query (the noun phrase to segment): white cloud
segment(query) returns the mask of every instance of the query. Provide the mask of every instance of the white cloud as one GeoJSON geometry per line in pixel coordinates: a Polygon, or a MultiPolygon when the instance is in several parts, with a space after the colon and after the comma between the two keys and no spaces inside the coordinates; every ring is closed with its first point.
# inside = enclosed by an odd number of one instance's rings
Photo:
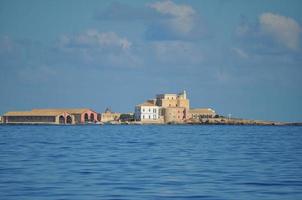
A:
{"type": "Polygon", "coordinates": [[[289,48],[295,50],[299,48],[299,44],[301,29],[300,25],[293,19],[289,17],[284,16],[271,13],[263,13],[259,18],[260,29],[263,33],[271,36],[281,44],[289,48]]]}
{"type": "Polygon", "coordinates": [[[132,44],[128,39],[118,36],[116,33],[112,32],[99,32],[95,30],[87,30],[87,31],[81,34],[74,36],[62,36],[59,41],[59,46],[62,47],[90,47],[111,48],[116,48],[124,50],[130,49],[132,44]]]}
{"type": "Polygon", "coordinates": [[[157,2],[147,5],[151,8],[164,15],[168,15],[173,17],[169,19],[169,23],[175,30],[183,33],[187,33],[191,31],[194,27],[194,18],[196,13],[194,9],[190,6],[186,5],[178,5],[171,1],[160,1],[162,2],[157,2]]]}
{"type": "Polygon", "coordinates": [[[96,30],[92,29],[81,33],[73,35],[64,35],[60,37],[57,43],[56,47],[53,52],[55,57],[52,61],[54,66],[58,63],[65,63],[66,65],[79,66],[88,66],[100,68],[105,68],[109,67],[116,68],[137,68],[141,66],[141,60],[136,54],[135,48],[132,48],[132,43],[126,38],[119,35],[114,32],[100,32],[96,30]]]}

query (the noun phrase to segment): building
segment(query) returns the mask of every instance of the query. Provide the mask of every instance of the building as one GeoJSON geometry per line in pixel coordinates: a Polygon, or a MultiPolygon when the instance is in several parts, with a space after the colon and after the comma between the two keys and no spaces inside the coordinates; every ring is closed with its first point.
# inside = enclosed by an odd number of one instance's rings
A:
{"type": "Polygon", "coordinates": [[[160,113],[164,118],[165,123],[181,123],[185,121],[189,116],[188,114],[190,106],[190,103],[185,90],[181,93],[177,94],[162,94],[156,95],[156,105],[161,107],[160,112],[160,113]]]}
{"type": "Polygon", "coordinates": [[[189,100],[187,97],[187,95],[185,89],[182,93],[176,94],[160,94],[156,95],[156,105],[164,108],[169,107],[183,107],[187,109],[189,109],[189,100]]]}
{"type": "Polygon", "coordinates": [[[190,109],[189,112],[190,118],[196,120],[203,118],[214,118],[216,115],[216,113],[213,109],[209,108],[197,108],[195,109],[190,109]]]}
{"type": "Polygon", "coordinates": [[[160,117],[159,112],[160,107],[149,101],[145,102],[136,106],[135,109],[135,114],[134,116],[136,121],[140,121],[144,123],[158,123],[162,122],[162,118],[160,117]]]}
{"type": "Polygon", "coordinates": [[[3,123],[8,124],[75,124],[75,117],[71,115],[71,114],[64,111],[45,111],[34,110],[30,111],[16,111],[8,112],[3,115],[3,123]]]}
{"type": "Polygon", "coordinates": [[[119,121],[121,113],[112,112],[109,108],[106,108],[106,109],[104,113],[101,113],[100,117],[100,121],[105,123],[108,122],[115,121],[119,121]]]}
{"type": "Polygon", "coordinates": [[[56,111],[64,111],[69,113],[75,117],[75,123],[77,124],[92,123],[96,123],[98,120],[98,113],[88,108],[79,108],[77,109],[33,109],[33,111],[47,112],[56,111]]]}
{"type": "Polygon", "coordinates": [[[10,124],[76,124],[93,123],[97,123],[97,113],[90,109],[82,108],[84,109],[34,109],[30,111],[14,111],[5,113],[3,117],[3,123],[10,124]]]}
{"type": "Polygon", "coordinates": [[[190,106],[189,101],[187,97],[186,90],[181,93],[177,94],[158,94],[155,99],[148,100],[142,104],[137,105],[135,108],[135,120],[140,121],[144,123],[156,121],[160,123],[181,123],[185,121],[188,117],[189,107],[190,106]]]}

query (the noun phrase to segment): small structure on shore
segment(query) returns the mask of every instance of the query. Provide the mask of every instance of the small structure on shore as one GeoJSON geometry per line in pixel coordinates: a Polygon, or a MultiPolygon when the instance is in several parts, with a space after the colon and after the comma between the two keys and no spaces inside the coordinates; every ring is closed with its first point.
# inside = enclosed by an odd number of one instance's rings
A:
{"type": "Polygon", "coordinates": [[[100,121],[104,123],[111,122],[117,121],[116,122],[120,120],[120,117],[121,113],[113,112],[112,112],[110,108],[106,108],[105,112],[100,114],[100,121]]]}
{"type": "Polygon", "coordinates": [[[217,115],[215,111],[216,110],[214,110],[210,108],[196,108],[194,109],[190,109],[189,111],[190,117],[194,120],[196,120],[202,118],[213,118],[217,115]]]}

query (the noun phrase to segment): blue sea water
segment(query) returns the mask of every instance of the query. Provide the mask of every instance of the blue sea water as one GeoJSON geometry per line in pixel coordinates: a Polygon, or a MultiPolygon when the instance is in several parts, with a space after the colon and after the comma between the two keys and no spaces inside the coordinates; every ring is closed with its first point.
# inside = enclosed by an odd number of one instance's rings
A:
{"type": "Polygon", "coordinates": [[[111,126],[0,126],[0,199],[8,200],[13,199],[48,200],[61,199],[201,199],[302,199],[302,127],[277,126],[185,126],[111,126]]]}

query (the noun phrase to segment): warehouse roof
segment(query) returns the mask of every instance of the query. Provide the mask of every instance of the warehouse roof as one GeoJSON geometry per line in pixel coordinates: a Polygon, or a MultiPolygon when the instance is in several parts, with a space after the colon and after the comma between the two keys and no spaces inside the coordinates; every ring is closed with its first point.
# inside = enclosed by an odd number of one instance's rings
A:
{"type": "Polygon", "coordinates": [[[3,116],[55,116],[60,115],[64,113],[73,114],[81,114],[86,111],[89,110],[93,111],[92,110],[87,108],[82,108],[78,109],[34,109],[30,111],[11,111],[4,114],[3,116]]]}

